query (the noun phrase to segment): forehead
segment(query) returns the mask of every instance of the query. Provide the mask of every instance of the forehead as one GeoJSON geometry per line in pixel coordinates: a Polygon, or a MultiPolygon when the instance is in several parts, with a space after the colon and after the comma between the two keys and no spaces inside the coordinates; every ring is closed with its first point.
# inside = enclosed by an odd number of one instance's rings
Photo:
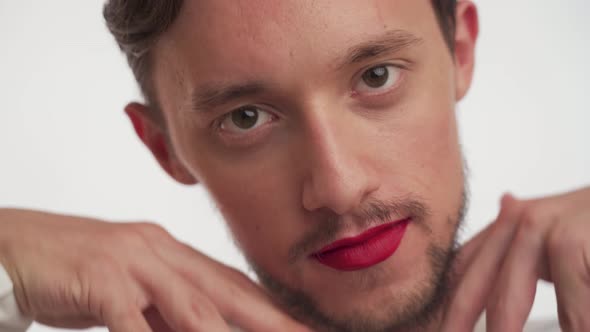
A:
{"type": "Polygon", "coordinates": [[[184,2],[181,12],[170,29],[165,33],[156,50],[156,62],[161,58],[168,58],[166,67],[175,66],[178,71],[186,72],[196,79],[209,79],[222,76],[225,80],[265,77],[278,75],[294,77],[295,71],[300,75],[302,69],[327,68],[334,64],[334,60],[352,45],[382,34],[390,30],[405,30],[427,41],[434,39],[443,44],[429,0],[257,0],[189,0],[184,2]]]}

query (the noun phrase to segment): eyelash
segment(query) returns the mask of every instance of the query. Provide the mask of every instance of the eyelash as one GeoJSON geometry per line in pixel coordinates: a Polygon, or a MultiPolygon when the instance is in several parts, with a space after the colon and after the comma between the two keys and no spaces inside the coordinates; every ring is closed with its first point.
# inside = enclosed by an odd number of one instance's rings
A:
{"type": "Polygon", "coordinates": [[[268,110],[268,107],[264,107],[254,104],[249,104],[247,105],[241,106],[226,113],[214,121],[212,125],[214,132],[226,141],[232,145],[239,146],[246,146],[252,144],[258,137],[266,132],[279,118],[274,112],[268,110]],[[248,107],[254,107],[260,111],[267,113],[271,120],[251,130],[246,130],[241,133],[233,133],[230,131],[222,128],[223,123],[232,116],[232,113],[248,107]]]}
{"type": "Polygon", "coordinates": [[[396,91],[401,84],[405,78],[408,67],[405,65],[397,63],[380,63],[363,67],[353,78],[351,84],[351,90],[350,95],[354,98],[365,98],[378,97],[385,96],[392,92],[396,91]],[[384,92],[362,94],[355,90],[355,86],[363,79],[363,75],[370,70],[380,67],[393,67],[400,70],[399,75],[395,83],[384,92]]]}
{"type": "MultiPolygon", "coordinates": [[[[253,143],[257,138],[268,130],[279,118],[275,113],[267,110],[267,107],[262,107],[259,105],[244,105],[226,113],[214,121],[213,120],[212,126],[215,132],[227,141],[232,141],[230,145],[241,145],[246,146],[253,143]],[[233,133],[222,128],[223,123],[232,116],[233,112],[238,111],[243,108],[252,106],[262,112],[266,112],[272,119],[266,123],[261,125],[250,131],[246,130],[241,133],[233,133]]],[[[407,66],[391,63],[383,63],[367,66],[362,69],[353,77],[351,95],[354,98],[377,98],[385,96],[397,90],[397,89],[404,79],[407,66]],[[363,78],[363,75],[369,71],[379,67],[392,67],[400,70],[399,75],[393,85],[383,92],[362,94],[353,89],[363,78]]]]}

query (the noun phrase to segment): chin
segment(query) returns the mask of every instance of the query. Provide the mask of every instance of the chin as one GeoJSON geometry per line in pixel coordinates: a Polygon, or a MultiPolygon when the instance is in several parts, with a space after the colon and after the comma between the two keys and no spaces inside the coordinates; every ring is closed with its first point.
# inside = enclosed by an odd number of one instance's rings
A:
{"type": "Polygon", "coordinates": [[[419,250],[414,246],[411,253],[405,255],[403,248],[393,257],[379,264],[367,269],[353,272],[345,272],[335,271],[334,276],[318,282],[318,287],[308,292],[320,311],[335,320],[346,321],[354,321],[360,318],[364,321],[384,322],[394,320],[401,320],[405,316],[417,314],[428,304],[435,294],[438,282],[432,282],[439,278],[441,271],[435,271],[428,254],[428,247],[423,247],[419,250]]]}
{"type": "Polygon", "coordinates": [[[397,251],[384,261],[366,268],[353,271],[344,271],[331,268],[312,259],[302,262],[299,274],[293,274],[298,280],[291,280],[290,284],[303,290],[313,298],[318,305],[326,311],[343,312],[349,311],[354,312],[357,308],[373,304],[377,306],[384,304],[388,298],[393,303],[399,295],[411,290],[417,289],[429,279],[434,272],[429,257],[428,249],[430,245],[421,231],[412,225],[410,225],[397,251]]]}
{"type": "Polygon", "coordinates": [[[395,254],[383,262],[365,269],[353,271],[341,271],[329,268],[311,260],[302,263],[296,271],[291,271],[284,281],[280,281],[259,270],[257,272],[263,285],[268,288],[291,315],[320,331],[360,331],[364,332],[397,330],[405,330],[408,326],[415,330],[419,326],[429,324],[445,296],[450,263],[453,256],[452,246],[439,247],[425,240],[424,234],[415,229],[409,229],[404,240],[395,254]]]}

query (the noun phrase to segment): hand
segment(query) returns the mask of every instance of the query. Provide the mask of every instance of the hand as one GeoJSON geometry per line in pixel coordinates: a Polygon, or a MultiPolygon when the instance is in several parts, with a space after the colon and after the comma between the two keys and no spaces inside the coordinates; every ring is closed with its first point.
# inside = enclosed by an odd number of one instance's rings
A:
{"type": "Polygon", "coordinates": [[[487,332],[511,332],[522,331],[533,304],[538,279],[543,279],[554,283],[557,300],[560,325],[563,331],[590,331],[590,316],[587,311],[590,306],[590,187],[573,192],[553,197],[523,201],[507,195],[502,199],[501,211],[495,222],[469,242],[460,250],[457,270],[459,278],[445,316],[442,331],[472,331],[482,312],[486,308],[487,332]]]}
{"type": "Polygon", "coordinates": [[[7,270],[13,281],[16,299],[23,313],[41,323],[56,327],[81,328],[104,325],[114,332],[174,331],[179,332],[208,331],[230,331],[227,321],[248,331],[287,331],[310,331],[276,308],[268,296],[242,273],[213,260],[185,245],[178,242],[161,227],[147,223],[108,223],[95,220],[19,210],[0,210],[0,262],[7,270]]]}

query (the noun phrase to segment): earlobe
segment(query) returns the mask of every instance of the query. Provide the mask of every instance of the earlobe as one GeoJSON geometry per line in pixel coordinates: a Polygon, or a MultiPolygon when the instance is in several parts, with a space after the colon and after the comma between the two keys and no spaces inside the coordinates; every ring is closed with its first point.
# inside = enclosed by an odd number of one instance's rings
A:
{"type": "Polygon", "coordinates": [[[458,1],[456,11],[456,24],[454,53],[456,76],[456,97],[457,101],[462,99],[470,88],[473,75],[475,60],[475,48],[477,39],[479,32],[479,23],[477,9],[474,3],[470,1],[458,1]]]}
{"type": "Polygon", "coordinates": [[[199,183],[177,157],[170,143],[165,129],[162,124],[153,118],[148,107],[138,103],[130,103],[125,108],[125,112],[128,116],[138,137],[151,152],[162,168],[173,178],[180,183],[189,185],[199,183]]]}

